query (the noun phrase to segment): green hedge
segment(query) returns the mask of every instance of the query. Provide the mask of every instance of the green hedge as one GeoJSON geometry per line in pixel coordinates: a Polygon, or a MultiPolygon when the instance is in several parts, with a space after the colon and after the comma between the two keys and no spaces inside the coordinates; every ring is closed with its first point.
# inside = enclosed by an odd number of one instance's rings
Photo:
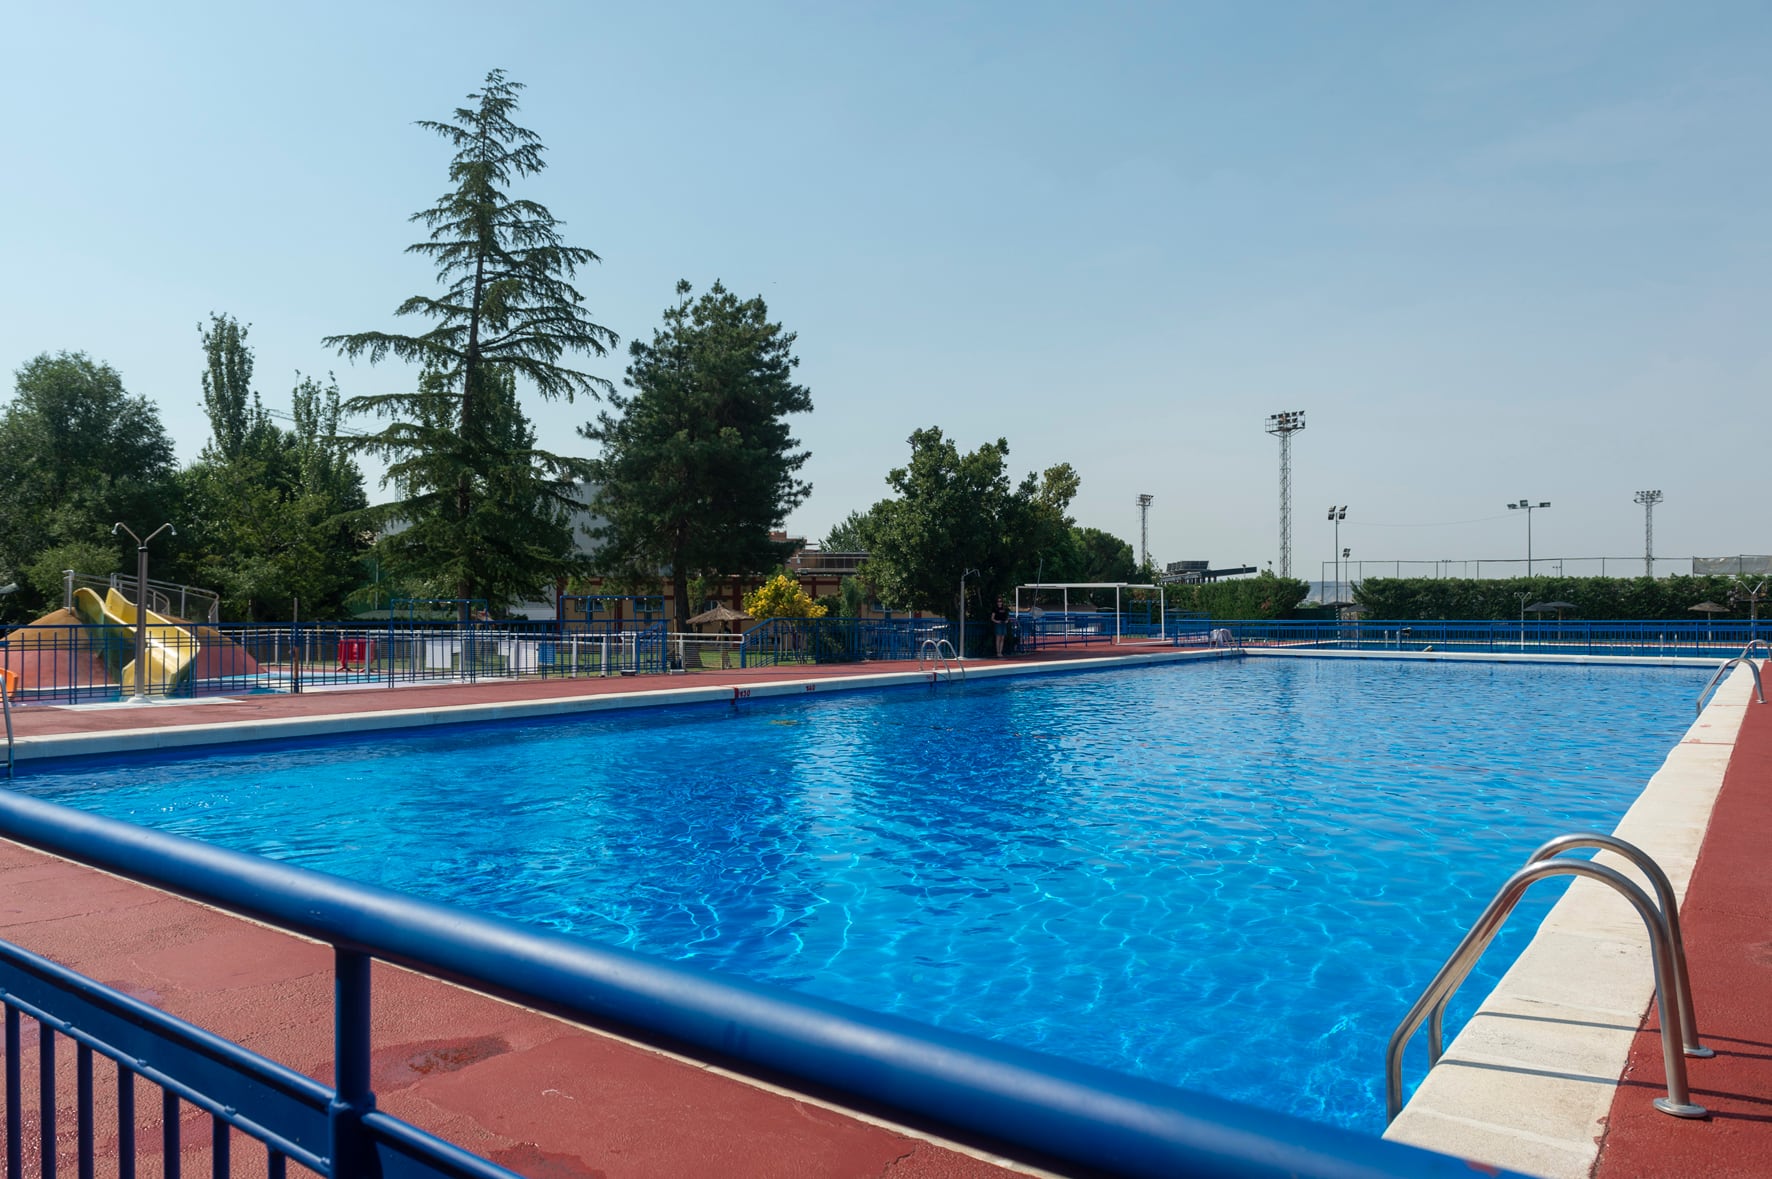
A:
{"type": "Polygon", "coordinates": [[[1294,608],[1310,591],[1305,581],[1278,578],[1269,570],[1256,577],[1197,584],[1178,584],[1165,586],[1167,607],[1173,609],[1204,612],[1215,620],[1246,620],[1290,617],[1294,608]]]}
{"type": "MultiPolygon", "coordinates": [[[[1668,578],[1542,577],[1495,580],[1424,578],[1367,578],[1356,585],[1353,598],[1375,619],[1519,619],[1522,603],[1518,594],[1529,594],[1524,605],[1553,601],[1573,602],[1576,608],[1562,612],[1564,618],[1592,620],[1701,620],[1707,615],[1689,609],[1704,600],[1730,606],[1730,593],[1741,584],[1734,578],[1677,576],[1668,578]]],[[[1748,617],[1748,604],[1740,603],[1731,615],[1716,614],[1717,619],[1748,617]]]]}

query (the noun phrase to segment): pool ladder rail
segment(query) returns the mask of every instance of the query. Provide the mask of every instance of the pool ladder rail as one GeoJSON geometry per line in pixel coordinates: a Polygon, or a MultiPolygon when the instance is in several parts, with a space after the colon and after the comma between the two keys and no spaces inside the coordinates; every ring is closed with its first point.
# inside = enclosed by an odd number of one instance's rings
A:
{"type": "Polygon", "coordinates": [[[1570,833],[1543,844],[1505,883],[1391,1035],[1386,1056],[1387,1124],[1403,1110],[1402,1061],[1407,1043],[1424,1020],[1429,1022],[1429,1069],[1440,1062],[1444,1048],[1443,1017],[1447,1005],[1530,885],[1542,879],[1563,875],[1583,876],[1609,885],[1631,903],[1645,923],[1651,944],[1657,1012],[1661,1033],[1667,1094],[1652,1101],[1657,1110],[1681,1118],[1706,1118],[1707,1110],[1691,1101],[1684,1058],[1709,1058],[1715,1053],[1699,1042],[1679,921],[1677,898],[1665,873],[1644,851],[1614,836],[1591,833],[1570,833]],[[1648,879],[1657,897],[1652,901],[1642,887],[1615,869],[1584,859],[1560,857],[1562,852],[1586,848],[1610,851],[1633,863],[1648,879]],[[1670,994],[1676,1011],[1669,1011],[1670,994]]]}
{"type": "Polygon", "coordinates": [[[1724,660],[1718,667],[1696,698],[1695,711],[1702,714],[1705,699],[1731,669],[1738,665],[1745,665],[1751,672],[1754,683],[1755,694],[1760,704],[1765,704],[1760,666],[1755,664],[1753,657],[1757,648],[1765,652],[1761,657],[1762,662],[1772,657],[1772,644],[1763,639],[1752,639],[1739,654],[1724,660]]]}
{"type": "Polygon", "coordinates": [[[965,679],[965,667],[951,641],[945,638],[937,639],[925,638],[919,646],[918,655],[919,669],[932,671],[932,683],[938,676],[951,682],[956,668],[963,683],[965,679]]]}

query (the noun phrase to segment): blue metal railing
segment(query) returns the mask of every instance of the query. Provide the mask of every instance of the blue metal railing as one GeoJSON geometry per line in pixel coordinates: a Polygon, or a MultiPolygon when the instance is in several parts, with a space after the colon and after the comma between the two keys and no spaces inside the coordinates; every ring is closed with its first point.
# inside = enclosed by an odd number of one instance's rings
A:
{"type": "Polygon", "coordinates": [[[942,619],[771,618],[744,632],[739,650],[739,667],[768,667],[786,665],[855,662],[867,660],[916,660],[921,643],[926,639],[952,638],[952,624],[942,619]]]}
{"type": "MultiPolygon", "coordinates": [[[[484,678],[534,678],[664,672],[666,624],[565,621],[435,621],[392,619],[386,622],[313,622],[269,624],[209,624],[159,628],[144,684],[148,694],[182,696],[260,691],[299,691],[304,687],[373,684],[388,685],[474,681],[484,678]]],[[[133,639],[110,626],[40,625],[14,630],[0,646],[0,664],[20,673],[24,682],[19,701],[74,703],[115,698],[133,661],[133,639]]]]}
{"type": "Polygon", "coordinates": [[[504,1179],[509,1172],[376,1110],[370,1084],[370,961],[375,958],[530,1007],[887,1116],[895,1121],[1067,1173],[1122,1176],[1355,1177],[1468,1175],[1468,1164],[1448,1157],[818,999],[497,921],[372,887],[0,791],[0,836],[329,944],[335,951],[335,1080],[329,1087],[15,947],[0,943],[0,1000],[6,1007],[7,1149],[10,1179],[23,1179],[22,1014],[39,1022],[39,1119],[45,1176],[53,1176],[57,1138],[54,1037],[69,1036],[79,1045],[76,1165],[90,1175],[93,1119],[92,1053],[115,1060],[128,1092],[138,1076],[162,1088],[166,1160],[178,1158],[178,1103],[188,1102],[210,1114],[216,1174],[225,1175],[230,1133],[241,1133],[266,1147],[274,1175],[289,1158],[325,1177],[433,1175],[504,1179]]]}
{"type": "Polygon", "coordinates": [[[1754,635],[1772,628],[1745,620],[1723,623],[1677,621],[1493,620],[1364,620],[1356,621],[1238,621],[1216,624],[1230,628],[1242,644],[1358,650],[1422,650],[1430,646],[1437,652],[1473,652],[1719,658],[1738,650],[1754,635]]]}

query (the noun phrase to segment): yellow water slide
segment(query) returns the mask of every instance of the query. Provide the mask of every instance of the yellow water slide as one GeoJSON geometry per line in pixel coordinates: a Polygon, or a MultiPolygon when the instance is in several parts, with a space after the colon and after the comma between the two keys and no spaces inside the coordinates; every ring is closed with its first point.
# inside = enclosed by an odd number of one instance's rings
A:
{"type": "MultiPolygon", "coordinates": [[[[185,684],[200,647],[195,635],[168,619],[148,609],[146,613],[146,671],[143,692],[172,693],[185,684]]],[[[103,601],[91,590],[83,587],[75,590],[75,612],[88,623],[114,628],[109,637],[115,643],[119,638],[132,654],[136,618],[135,606],[121,595],[115,587],[109,588],[103,601]]],[[[121,667],[120,680],[125,692],[136,693],[136,667],[132,658],[121,667]]]]}

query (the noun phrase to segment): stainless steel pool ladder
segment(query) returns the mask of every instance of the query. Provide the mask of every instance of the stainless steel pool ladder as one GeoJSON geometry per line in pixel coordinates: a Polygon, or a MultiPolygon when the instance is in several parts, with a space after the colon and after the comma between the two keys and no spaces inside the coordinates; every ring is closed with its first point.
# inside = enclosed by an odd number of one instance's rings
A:
{"type": "Polygon", "coordinates": [[[1610,885],[1630,902],[1646,925],[1652,950],[1658,1020],[1660,1024],[1667,1095],[1652,1102],[1658,1110],[1680,1118],[1704,1118],[1708,1111],[1691,1101],[1684,1057],[1710,1058],[1715,1052],[1699,1043],[1675,895],[1670,881],[1651,857],[1633,845],[1612,836],[1593,833],[1571,833],[1544,843],[1505,883],[1393,1033],[1386,1052],[1387,1123],[1402,1110],[1402,1060],[1407,1043],[1425,1019],[1429,1022],[1429,1068],[1439,1063],[1444,1050],[1443,1021],[1444,1009],[1530,885],[1558,874],[1582,876],[1610,885]],[[1558,858],[1560,853],[1581,848],[1605,849],[1626,858],[1645,874],[1657,897],[1653,902],[1640,886],[1612,868],[1582,859],[1558,858]],[[1670,989],[1675,1010],[1669,1011],[1670,989]]]}
{"type": "Polygon", "coordinates": [[[1763,648],[1767,651],[1762,660],[1772,656],[1772,645],[1761,639],[1754,639],[1745,646],[1741,653],[1723,661],[1710,678],[1695,700],[1695,715],[1702,713],[1705,699],[1720,682],[1726,673],[1738,665],[1746,665],[1752,674],[1756,696],[1759,704],[1765,704],[1760,666],[1754,664],[1753,655],[1756,648],[1763,648]]]}
{"type": "Polygon", "coordinates": [[[963,683],[965,676],[965,667],[952,643],[946,638],[937,639],[925,638],[919,646],[918,657],[920,670],[928,670],[932,667],[951,682],[956,667],[963,683]]]}

